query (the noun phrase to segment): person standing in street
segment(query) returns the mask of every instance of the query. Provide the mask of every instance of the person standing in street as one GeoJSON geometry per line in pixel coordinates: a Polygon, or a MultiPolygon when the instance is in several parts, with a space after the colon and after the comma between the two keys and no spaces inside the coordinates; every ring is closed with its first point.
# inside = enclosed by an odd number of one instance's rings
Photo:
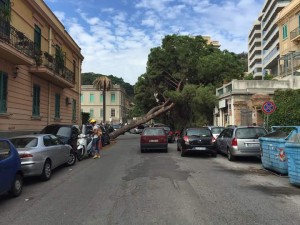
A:
{"type": "Polygon", "coordinates": [[[99,138],[100,140],[98,133],[99,135],[99,129],[101,132],[101,130],[96,123],[96,120],[92,119],[91,118],[90,122],[93,127],[93,143],[92,143],[94,151],[95,151],[95,154],[93,158],[96,159],[96,158],[100,158],[99,145],[99,138]]]}

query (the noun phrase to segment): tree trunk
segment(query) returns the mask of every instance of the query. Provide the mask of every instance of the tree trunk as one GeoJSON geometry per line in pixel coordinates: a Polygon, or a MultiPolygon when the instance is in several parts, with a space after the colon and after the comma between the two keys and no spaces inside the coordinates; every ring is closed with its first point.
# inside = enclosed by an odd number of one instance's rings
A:
{"type": "Polygon", "coordinates": [[[106,123],[106,83],[104,83],[103,94],[103,123],[106,123]]]}
{"type": "Polygon", "coordinates": [[[167,101],[164,104],[153,108],[145,115],[139,120],[133,122],[111,133],[110,134],[110,138],[113,139],[114,139],[125,132],[130,130],[131,129],[136,127],[141,124],[143,124],[160,115],[167,112],[168,111],[175,106],[175,103],[167,101]]]}

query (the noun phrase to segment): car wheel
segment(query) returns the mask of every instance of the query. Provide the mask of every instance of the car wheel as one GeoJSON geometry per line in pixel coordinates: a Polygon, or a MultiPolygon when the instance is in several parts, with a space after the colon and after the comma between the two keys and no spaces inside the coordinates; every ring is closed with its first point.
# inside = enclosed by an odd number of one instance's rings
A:
{"type": "Polygon", "coordinates": [[[227,151],[227,157],[229,161],[234,161],[235,159],[236,158],[232,155],[230,150],[228,148],[227,151]]]}
{"type": "Polygon", "coordinates": [[[216,158],[217,156],[217,152],[214,152],[210,155],[212,155],[212,157],[216,158]]]}
{"type": "Polygon", "coordinates": [[[78,161],[79,161],[83,160],[85,152],[85,148],[83,145],[82,149],[77,150],[76,156],[77,156],[78,161]]]}
{"type": "Polygon", "coordinates": [[[145,153],[145,150],[142,148],[140,149],[141,153],[145,153]]]}
{"type": "Polygon", "coordinates": [[[18,196],[22,193],[23,185],[23,176],[20,174],[16,174],[16,176],[14,180],[13,184],[10,190],[9,191],[9,195],[13,197],[17,197],[18,196]]]}
{"type": "Polygon", "coordinates": [[[76,162],[76,156],[73,150],[71,150],[69,156],[68,160],[66,164],[68,165],[66,166],[73,166],[76,162]]]}
{"type": "Polygon", "coordinates": [[[168,148],[166,148],[165,151],[165,153],[168,153],[168,148]]]}
{"type": "Polygon", "coordinates": [[[50,179],[52,174],[52,171],[51,164],[50,160],[46,160],[46,162],[45,162],[41,176],[41,179],[44,181],[46,181],[50,179]]]}

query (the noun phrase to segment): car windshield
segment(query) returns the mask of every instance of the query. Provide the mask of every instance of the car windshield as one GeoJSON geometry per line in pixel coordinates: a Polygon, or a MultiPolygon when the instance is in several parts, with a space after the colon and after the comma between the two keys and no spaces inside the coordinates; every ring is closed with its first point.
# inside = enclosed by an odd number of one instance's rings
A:
{"type": "Polygon", "coordinates": [[[12,138],[10,139],[13,144],[16,148],[23,148],[36,147],[38,142],[38,139],[35,137],[28,137],[24,138],[12,138]]]}
{"type": "Polygon", "coordinates": [[[187,130],[187,136],[199,136],[204,137],[211,136],[211,132],[207,129],[191,129],[187,130]]]}
{"type": "Polygon", "coordinates": [[[236,138],[241,139],[256,139],[260,137],[265,135],[267,133],[265,129],[261,128],[238,128],[236,131],[236,138]]]}
{"type": "Polygon", "coordinates": [[[222,127],[213,127],[215,128],[211,128],[211,132],[214,134],[219,134],[225,129],[222,127]]]}
{"type": "Polygon", "coordinates": [[[71,127],[60,127],[57,132],[56,135],[59,136],[66,137],[70,137],[71,135],[71,127]]]}
{"type": "Polygon", "coordinates": [[[145,129],[143,133],[144,136],[148,136],[157,135],[157,136],[161,135],[165,135],[165,133],[163,129],[145,129]]]}

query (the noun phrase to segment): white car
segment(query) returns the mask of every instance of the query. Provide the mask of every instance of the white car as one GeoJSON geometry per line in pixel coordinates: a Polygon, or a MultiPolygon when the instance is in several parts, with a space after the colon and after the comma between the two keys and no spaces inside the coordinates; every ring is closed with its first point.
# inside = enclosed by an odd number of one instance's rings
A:
{"type": "Polygon", "coordinates": [[[50,134],[34,134],[30,135],[26,135],[14,137],[10,138],[10,140],[18,151],[21,161],[21,168],[24,176],[40,176],[44,180],[48,180],[51,178],[52,170],[57,167],[61,165],[65,164],[69,166],[74,165],[76,161],[76,157],[73,151],[71,146],[62,142],[57,136],[50,134]]]}

